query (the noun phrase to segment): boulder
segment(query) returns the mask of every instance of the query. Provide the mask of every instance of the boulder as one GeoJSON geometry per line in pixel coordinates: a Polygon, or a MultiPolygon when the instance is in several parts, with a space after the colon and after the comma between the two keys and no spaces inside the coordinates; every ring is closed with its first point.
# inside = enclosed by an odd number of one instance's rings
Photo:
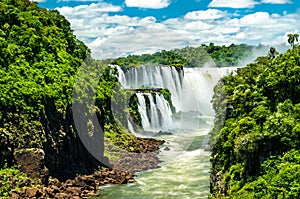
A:
{"type": "Polygon", "coordinates": [[[25,148],[21,149],[18,149],[14,151],[14,158],[16,162],[20,167],[20,171],[25,173],[32,178],[36,178],[40,179],[41,183],[46,184],[48,180],[49,174],[48,170],[45,166],[45,162],[44,160],[45,154],[43,150],[38,148],[25,148]]]}

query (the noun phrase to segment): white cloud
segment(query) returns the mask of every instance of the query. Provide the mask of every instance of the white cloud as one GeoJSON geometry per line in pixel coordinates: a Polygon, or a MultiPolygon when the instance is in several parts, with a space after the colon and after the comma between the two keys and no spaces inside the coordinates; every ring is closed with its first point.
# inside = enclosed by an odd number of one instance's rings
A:
{"type": "Polygon", "coordinates": [[[254,6],[255,5],[259,3],[253,0],[213,0],[209,3],[208,7],[220,7],[237,8],[253,8],[254,6]]]}
{"type": "Polygon", "coordinates": [[[122,8],[119,6],[115,6],[111,4],[103,2],[99,2],[101,3],[93,3],[89,5],[81,5],[74,7],[65,6],[60,8],[56,8],[63,16],[74,18],[72,17],[81,15],[87,17],[92,18],[99,15],[99,14],[109,12],[117,12],[122,11],[122,8]]]}
{"type": "Polygon", "coordinates": [[[158,21],[154,16],[140,17],[131,17],[117,13],[123,8],[111,4],[100,2],[100,3],[83,6],[57,8],[70,22],[76,36],[81,40],[85,42],[92,51],[94,57],[99,59],[122,56],[132,54],[150,53],[163,49],[170,49],[182,47],[199,45],[203,43],[209,44],[211,42],[221,45],[245,43],[255,45],[260,43],[273,45],[287,41],[286,33],[290,32],[294,29],[299,32],[300,28],[298,21],[300,14],[289,14],[286,12],[282,14],[270,14],[267,12],[257,12],[242,16],[215,9],[202,10],[190,12],[181,17],[168,19],[163,21],[158,21]],[[109,13],[114,11],[114,15],[109,13]]]}
{"type": "Polygon", "coordinates": [[[46,0],[30,0],[33,2],[41,3],[42,2],[46,2],[46,0]]]}
{"type": "Polygon", "coordinates": [[[169,6],[171,2],[169,1],[171,0],[125,0],[125,5],[128,7],[137,7],[142,8],[159,9],[164,8],[169,6]]]}
{"type": "Polygon", "coordinates": [[[122,56],[126,56],[130,54],[136,54],[153,53],[160,50],[167,49],[172,49],[177,48],[184,47],[188,45],[196,45],[196,42],[185,36],[174,31],[169,30],[165,28],[146,28],[144,29],[136,30],[107,39],[105,42],[99,41],[97,48],[93,48],[92,52],[95,58],[102,58],[100,59],[122,56]]]}
{"type": "Polygon", "coordinates": [[[276,4],[288,4],[292,2],[289,0],[262,0],[261,3],[265,3],[276,4]]]}
{"type": "Polygon", "coordinates": [[[258,25],[264,25],[273,24],[274,22],[274,20],[272,20],[269,14],[270,13],[264,12],[255,12],[257,13],[250,14],[245,16],[240,19],[241,24],[246,25],[251,25],[249,26],[258,25]]]}
{"type": "Polygon", "coordinates": [[[262,0],[259,2],[255,0],[218,0],[213,0],[209,3],[208,7],[219,7],[236,8],[253,8],[255,5],[263,3],[272,4],[287,4],[292,2],[289,0],[262,0]]]}
{"type": "Polygon", "coordinates": [[[203,10],[188,12],[184,17],[184,19],[197,20],[202,20],[217,19],[222,18],[228,15],[227,12],[225,12],[215,9],[209,9],[207,10],[203,10]]]}

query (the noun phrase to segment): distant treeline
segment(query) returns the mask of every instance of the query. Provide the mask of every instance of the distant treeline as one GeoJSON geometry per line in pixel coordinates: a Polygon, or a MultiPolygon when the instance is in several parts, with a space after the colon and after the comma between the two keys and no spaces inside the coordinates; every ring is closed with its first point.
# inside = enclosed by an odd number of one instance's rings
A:
{"type": "MultiPolygon", "coordinates": [[[[259,46],[254,46],[243,44],[235,45],[237,44],[232,44],[228,46],[218,46],[211,42],[209,45],[202,44],[201,46],[197,47],[187,47],[168,51],[164,50],[152,54],[134,55],[130,55],[126,57],[121,57],[114,59],[108,59],[103,62],[110,64],[116,64],[123,67],[137,66],[145,64],[155,64],[170,65],[184,67],[202,67],[206,64],[213,66],[220,67],[235,66],[239,65],[244,59],[251,57],[253,50],[258,48],[262,48],[266,49],[266,54],[269,47],[261,45],[259,46]]],[[[256,59],[252,56],[252,60],[256,59]]]]}

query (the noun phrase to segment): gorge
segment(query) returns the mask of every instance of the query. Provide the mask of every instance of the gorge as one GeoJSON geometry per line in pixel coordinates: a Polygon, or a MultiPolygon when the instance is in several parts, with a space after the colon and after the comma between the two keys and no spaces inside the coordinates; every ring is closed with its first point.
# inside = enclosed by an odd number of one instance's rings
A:
{"type": "Polygon", "coordinates": [[[137,198],[206,198],[209,194],[209,171],[210,169],[208,143],[209,138],[208,133],[210,131],[214,114],[210,102],[212,95],[214,86],[222,76],[236,69],[232,67],[222,68],[186,68],[180,69],[170,66],[161,66],[155,65],[151,66],[132,67],[122,70],[119,66],[115,66],[118,70],[118,79],[124,89],[138,89],[136,95],[138,99],[138,109],[141,116],[141,126],[144,131],[138,132],[132,127],[137,125],[128,120],[128,126],[132,133],[137,136],[146,137],[153,137],[165,140],[166,142],[161,148],[159,155],[161,161],[160,168],[137,173],[136,183],[118,186],[106,186],[101,188],[101,198],[132,198],[133,195],[137,198]],[[153,94],[145,91],[151,89],[166,88],[171,92],[171,102],[175,109],[172,113],[169,103],[161,93],[157,92],[153,94]]]}
{"type": "MultiPolygon", "coordinates": [[[[300,198],[300,49],[297,32],[282,34],[290,45],[285,47],[285,52],[279,54],[274,47],[262,45],[235,44],[225,45],[210,43],[170,50],[162,50],[153,54],[129,55],[122,57],[97,60],[93,57],[95,53],[80,40],[71,26],[74,21],[70,21],[57,10],[46,9],[29,0],[1,0],[0,6],[0,198],[81,198],[98,196],[102,198],[205,198],[277,198],[300,198]],[[250,55],[252,61],[244,67],[239,69],[227,66],[243,65],[250,55]],[[252,57],[252,53],[258,51],[263,53],[252,57]]],[[[115,43],[110,52],[119,49],[121,43],[115,43]]],[[[132,38],[126,42],[130,45],[136,39],[132,38]]]]}

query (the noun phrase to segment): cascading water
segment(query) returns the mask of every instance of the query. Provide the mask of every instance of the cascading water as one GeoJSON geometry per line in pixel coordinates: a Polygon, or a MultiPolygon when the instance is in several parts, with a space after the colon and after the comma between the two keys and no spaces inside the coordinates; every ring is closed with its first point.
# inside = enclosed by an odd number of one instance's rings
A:
{"type": "MultiPolygon", "coordinates": [[[[123,87],[127,89],[138,88],[167,88],[171,93],[171,100],[177,114],[177,117],[185,117],[186,113],[193,112],[194,117],[213,117],[213,110],[210,102],[213,91],[213,86],[216,84],[220,77],[231,72],[234,68],[184,68],[184,70],[179,70],[174,67],[166,66],[149,66],[133,67],[129,69],[124,73],[120,67],[117,66],[119,74],[118,78],[123,87]]],[[[142,119],[142,126],[145,131],[151,131],[156,132],[173,128],[181,128],[180,126],[185,124],[185,123],[167,120],[169,122],[163,124],[164,128],[160,128],[157,123],[157,119],[155,111],[158,109],[157,104],[153,102],[153,98],[148,95],[150,101],[150,105],[152,113],[147,112],[146,107],[146,103],[142,96],[147,96],[147,95],[139,94],[138,98],[139,102],[139,108],[142,119]]],[[[163,109],[161,113],[163,115],[167,115],[171,117],[168,109],[163,109]]],[[[165,104],[166,100],[162,99],[165,104]]],[[[163,120],[167,118],[159,118],[163,120]]],[[[162,120],[158,121],[162,123],[162,120]]]]}
{"type": "Polygon", "coordinates": [[[168,130],[172,124],[172,112],[170,106],[170,105],[167,100],[166,100],[162,94],[159,94],[155,96],[156,98],[156,106],[160,112],[161,122],[162,131],[163,130],[168,130]]]}
{"type": "MultiPolygon", "coordinates": [[[[156,132],[169,130],[169,129],[172,124],[172,112],[169,103],[164,97],[162,94],[158,93],[136,93],[136,94],[138,101],[138,109],[141,116],[142,122],[142,127],[144,131],[151,132],[156,132]],[[146,99],[150,100],[149,101],[149,107],[151,108],[147,108],[146,99]]],[[[129,125],[132,127],[132,124],[129,125]]]]}
{"type": "MultiPolygon", "coordinates": [[[[142,118],[142,125],[144,130],[155,131],[161,128],[169,129],[172,134],[162,135],[158,138],[166,141],[158,155],[161,161],[160,168],[138,173],[136,179],[136,183],[119,186],[106,186],[101,193],[101,198],[108,199],[128,199],[135,198],[139,199],[168,198],[207,198],[209,193],[209,152],[205,150],[208,140],[208,133],[211,127],[211,122],[213,117],[213,113],[210,102],[214,86],[220,77],[232,71],[232,68],[221,69],[213,68],[184,68],[184,72],[178,71],[173,67],[165,67],[161,66],[147,67],[144,66],[139,68],[131,68],[125,73],[120,75],[123,71],[119,70],[119,80],[122,84],[124,88],[136,88],[144,86],[154,88],[167,88],[171,93],[172,101],[176,111],[173,115],[171,109],[161,94],[140,93],[136,93],[138,100],[138,108],[142,118]],[[147,109],[146,99],[148,99],[151,107],[147,109]]],[[[131,132],[135,133],[130,123],[129,125],[131,132]]]]}
{"type": "Polygon", "coordinates": [[[136,95],[138,99],[138,109],[141,116],[142,124],[143,129],[146,131],[150,131],[151,129],[150,121],[147,113],[147,109],[146,102],[144,96],[140,93],[136,93],[136,95]]]}
{"type": "Polygon", "coordinates": [[[119,76],[118,74],[118,80],[121,84],[123,87],[127,87],[127,83],[125,75],[122,69],[118,66],[116,67],[118,71],[119,76]]]}
{"type": "Polygon", "coordinates": [[[136,93],[136,95],[138,99],[138,109],[141,116],[142,126],[143,130],[149,132],[158,132],[163,130],[165,131],[169,129],[169,128],[172,124],[172,112],[169,104],[162,94],[158,93],[136,93]],[[147,108],[146,99],[150,100],[149,101],[149,105],[150,109],[147,108]],[[155,96],[155,100],[153,96],[153,94],[155,96]]]}
{"type": "Polygon", "coordinates": [[[119,74],[118,78],[123,87],[127,89],[146,87],[155,88],[167,88],[171,92],[172,96],[172,102],[176,109],[176,111],[180,111],[181,103],[180,99],[181,95],[181,83],[180,79],[182,79],[182,73],[177,71],[174,67],[150,66],[142,66],[137,68],[133,67],[134,68],[128,69],[125,74],[120,67],[116,66],[118,69],[119,74]],[[124,77],[126,77],[124,81],[124,77]]]}
{"type": "Polygon", "coordinates": [[[191,68],[186,68],[184,74],[184,79],[182,87],[182,95],[181,99],[183,104],[182,105],[182,112],[197,111],[199,114],[204,115],[213,115],[211,105],[208,99],[210,99],[209,84],[212,82],[207,81],[202,73],[202,72],[201,68],[195,68],[197,69],[191,68]]]}

